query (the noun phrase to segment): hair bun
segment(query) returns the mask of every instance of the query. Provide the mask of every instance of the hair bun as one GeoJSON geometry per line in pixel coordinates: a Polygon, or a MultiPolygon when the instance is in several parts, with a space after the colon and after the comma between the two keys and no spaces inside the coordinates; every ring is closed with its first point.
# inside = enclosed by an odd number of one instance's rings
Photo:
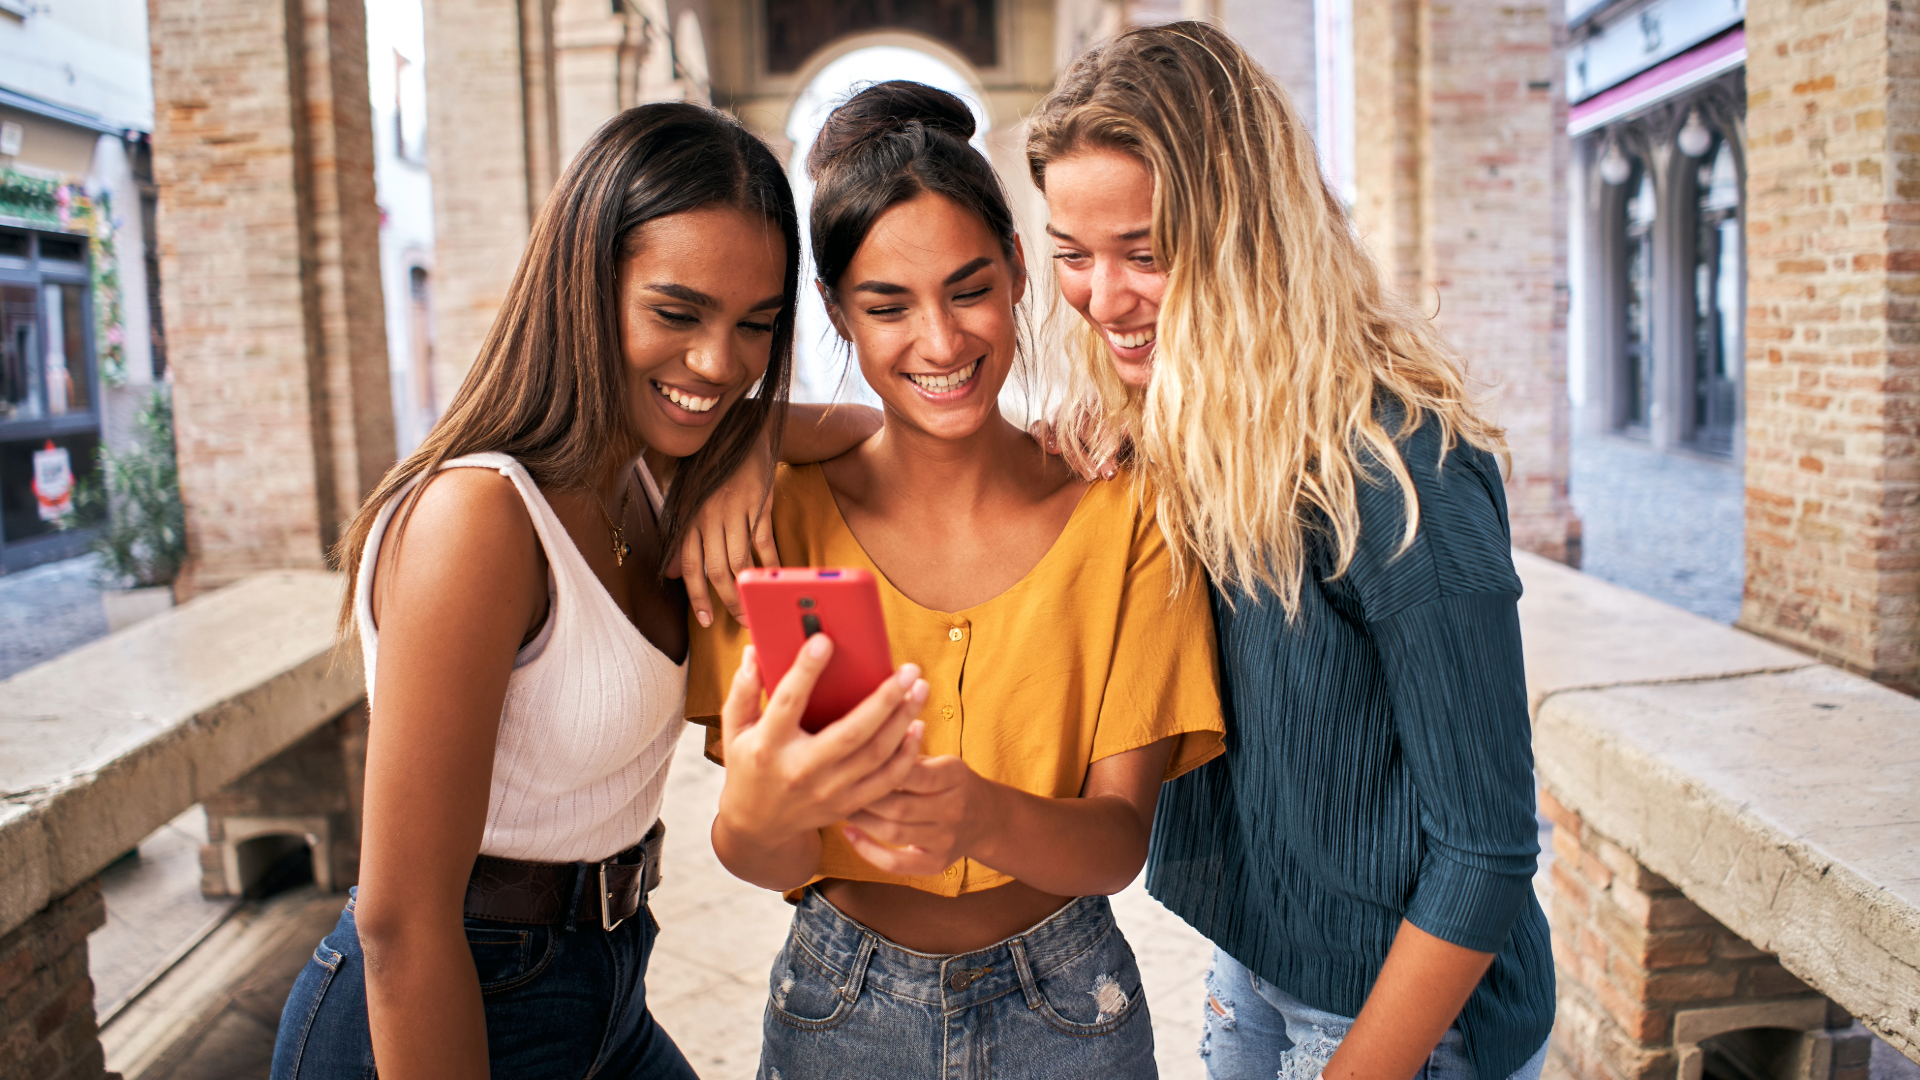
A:
{"type": "Polygon", "coordinates": [[[808,176],[813,179],[829,162],[866,140],[904,132],[916,123],[926,130],[945,133],[964,143],[971,139],[976,129],[974,115],[966,103],[956,95],[922,83],[905,80],[894,80],[873,84],[859,91],[829,114],[807,157],[808,176]]]}

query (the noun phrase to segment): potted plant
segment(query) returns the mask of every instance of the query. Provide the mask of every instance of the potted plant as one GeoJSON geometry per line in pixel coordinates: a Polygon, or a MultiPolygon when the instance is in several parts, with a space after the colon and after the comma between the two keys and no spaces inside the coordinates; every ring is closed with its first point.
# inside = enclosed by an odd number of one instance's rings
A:
{"type": "Polygon", "coordinates": [[[76,487],[74,511],[67,516],[67,527],[96,522],[98,531],[89,548],[100,557],[103,582],[102,600],[110,630],[116,631],[165,610],[175,602],[172,587],[186,556],[184,510],[179,496],[171,404],[163,393],[155,392],[136,416],[137,443],[124,453],[101,448],[95,476],[76,487]]]}

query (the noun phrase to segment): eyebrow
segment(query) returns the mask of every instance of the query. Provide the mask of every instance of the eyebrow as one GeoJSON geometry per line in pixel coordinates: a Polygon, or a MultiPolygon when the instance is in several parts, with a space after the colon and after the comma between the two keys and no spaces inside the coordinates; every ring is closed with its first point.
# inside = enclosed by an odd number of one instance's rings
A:
{"type": "MultiPolygon", "coordinates": [[[[649,283],[644,288],[706,309],[719,309],[722,305],[718,300],[703,292],[675,283],[649,283]]],[[[781,294],[762,300],[747,310],[754,312],[785,307],[786,299],[781,294]]]]}
{"type": "MultiPolygon", "coordinates": [[[[1126,241],[1144,239],[1150,236],[1150,227],[1144,227],[1116,235],[1116,239],[1126,241]]],[[[1044,231],[1049,235],[1057,239],[1074,242],[1074,238],[1048,223],[1044,231]]]]}
{"type": "MultiPolygon", "coordinates": [[[[905,294],[911,290],[897,284],[875,280],[870,280],[855,285],[851,291],[871,293],[888,296],[905,294]]],[[[952,285],[962,281],[986,267],[992,265],[993,260],[986,257],[979,257],[967,263],[950,274],[942,281],[942,285],[952,285]]]]}

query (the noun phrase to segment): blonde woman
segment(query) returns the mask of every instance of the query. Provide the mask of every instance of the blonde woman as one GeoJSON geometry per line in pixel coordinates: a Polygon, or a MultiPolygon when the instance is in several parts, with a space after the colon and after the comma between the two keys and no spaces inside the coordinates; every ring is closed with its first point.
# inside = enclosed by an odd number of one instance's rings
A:
{"type": "Polygon", "coordinates": [[[1353,1080],[1538,1077],[1555,1005],[1547,926],[1530,886],[1538,850],[1517,599],[1501,473],[1503,434],[1472,407],[1457,358],[1420,313],[1388,292],[1338,199],[1325,185],[1306,126],[1286,95],[1228,34],[1202,23],[1184,22],[1133,31],[1080,57],[1028,124],[1031,176],[1046,194],[1062,298],[1082,317],[1072,347],[1075,410],[1060,430],[1087,434],[1065,448],[1083,470],[1130,435],[1134,458],[1158,493],[1158,515],[1184,570],[1211,580],[1230,721],[1227,755],[1165,787],[1153,839],[1148,889],[1217,943],[1202,1046],[1211,1077],[1353,1080]]]}
{"type": "MultiPolygon", "coordinates": [[[[1418,312],[1387,292],[1337,197],[1325,187],[1306,126],[1285,93],[1226,33],[1188,21],[1132,31],[1080,57],[1029,122],[1030,169],[1047,199],[1061,297],[1081,318],[1074,342],[1068,457],[1086,473],[1123,445],[1158,495],[1158,518],[1191,588],[1210,581],[1229,720],[1226,755],[1167,784],[1161,795],[1148,867],[1149,890],[1217,943],[1201,1051],[1214,1080],[1406,1080],[1410,1077],[1537,1079],[1555,1006],[1547,923],[1529,887],[1537,855],[1529,731],[1497,427],[1475,414],[1455,354],[1418,312]]],[[[726,516],[710,511],[711,535],[745,529],[744,499],[726,516]]]]}

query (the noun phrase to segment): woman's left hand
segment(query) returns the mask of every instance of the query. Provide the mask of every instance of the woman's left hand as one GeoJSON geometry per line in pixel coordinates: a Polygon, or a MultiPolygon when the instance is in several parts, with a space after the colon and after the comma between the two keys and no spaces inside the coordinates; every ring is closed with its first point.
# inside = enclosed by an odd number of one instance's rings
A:
{"type": "Polygon", "coordinates": [[[844,834],[859,856],[884,872],[909,876],[935,876],[968,854],[992,827],[998,800],[993,797],[998,786],[980,777],[960,757],[950,755],[922,758],[894,791],[849,817],[844,834]]]}

